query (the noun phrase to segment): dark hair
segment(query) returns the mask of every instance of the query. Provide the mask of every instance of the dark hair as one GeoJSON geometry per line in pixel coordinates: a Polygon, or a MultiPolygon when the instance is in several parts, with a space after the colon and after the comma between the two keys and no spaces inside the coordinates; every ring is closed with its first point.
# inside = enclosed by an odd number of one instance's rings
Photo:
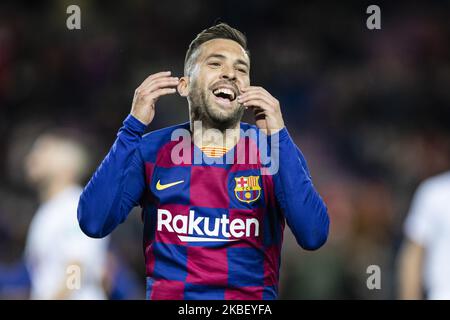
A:
{"type": "Polygon", "coordinates": [[[240,31],[232,27],[225,23],[219,23],[200,32],[196,37],[190,44],[185,56],[184,71],[186,76],[189,70],[192,65],[192,58],[195,54],[198,48],[204,43],[210,40],[217,39],[227,39],[232,40],[238,43],[245,51],[249,55],[246,36],[240,31]]]}

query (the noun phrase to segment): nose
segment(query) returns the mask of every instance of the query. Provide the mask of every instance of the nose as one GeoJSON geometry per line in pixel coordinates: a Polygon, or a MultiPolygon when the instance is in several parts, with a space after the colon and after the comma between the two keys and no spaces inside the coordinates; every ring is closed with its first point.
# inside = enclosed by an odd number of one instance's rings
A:
{"type": "Polygon", "coordinates": [[[236,80],[236,73],[234,69],[235,68],[229,67],[224,67],[222,71],[221,78],[222,79],[234,81],[236,80]]]}

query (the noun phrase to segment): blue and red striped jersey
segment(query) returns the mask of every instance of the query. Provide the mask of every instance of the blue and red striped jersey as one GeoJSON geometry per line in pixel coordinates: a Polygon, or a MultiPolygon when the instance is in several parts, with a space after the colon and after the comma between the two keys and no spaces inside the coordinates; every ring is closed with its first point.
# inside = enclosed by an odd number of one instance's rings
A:
{"type": "Polygon", "coordinates": [[[269,164],[262,160],[260,137],[269,141],[274,137],[267,137],[255,126],[241,122],[241,132],[256,131],[256,136],[242,134],[236,146],[217,158],[210,158],[193,143],[184,144],[180,150],[181,139],[176,133],[180,131],[189,132],[189,123],[182,124],[143,134],[147,127],[130,114],[125,120],[111,149],[86,186],[80,198],[78,209],[78,217],[81,229],[91,237],[104,237],[125,220],[132,208],[141,205],[144,226],[143,241],[146,269],[147,299],[275,299],[278,295],[280,256],[285,220],[293,232],[300,246],[309,250],[317,249],[324,244],[328,236],[329,220],[325,204],[313,186],[305,159],[285,128],[278,133],[278,156],[276,172],[270,172],[269,164]],[[256,154],[256,161],[250,158],[252,154],[256,154]]]}

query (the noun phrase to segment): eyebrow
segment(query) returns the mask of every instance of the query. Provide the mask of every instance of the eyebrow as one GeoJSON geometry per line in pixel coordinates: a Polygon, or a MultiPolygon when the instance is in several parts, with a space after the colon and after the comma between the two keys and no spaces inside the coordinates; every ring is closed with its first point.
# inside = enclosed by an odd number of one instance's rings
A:
{"type": "MultiPolygon", "coordinates": [[[[225,55],[221,54],[210,54],[204,59],[207,60],[211,58],[215,58],[224,59],[227,57],[225,55]]],[[[249,66],[247,62],[241,59],[237,59],[236,64],[242,64],[249,68],[249,66]]]]}

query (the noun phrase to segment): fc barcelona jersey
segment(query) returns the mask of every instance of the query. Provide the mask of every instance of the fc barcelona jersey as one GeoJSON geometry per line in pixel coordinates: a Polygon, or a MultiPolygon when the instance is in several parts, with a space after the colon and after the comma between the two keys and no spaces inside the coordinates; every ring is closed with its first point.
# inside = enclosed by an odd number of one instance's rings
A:
{"type": "Polygon", "coordinates": [[[269,167],[273,164],[265,161],[261,151],[261,137],[267,141],[274,137],[265,137],[256,127],[241,122],[241,132],[255,131],[257,135],[242,135],[235,147],[218,157],[210,157],[192,142],[184,143],[177,132],[189,132],[189,123],[166,128],[142,135],[147,127],[129,114],[123,125],[112,148],[94,174],[81,195],[78,210],[78,217],[81,229],[91,237],[104,237],[123,221],[134,206],[141,206],[144,226],[143,243],[146,267],[147,299],[277,299],[281,248],[286,221],[301,247],[312,251],[323,245],[328,235],[329,221],[326,207],[313,185],[304,157],[289,135],[286,128],[278,132],[276,149],[278,154],[276,171],[269,167]]]}

